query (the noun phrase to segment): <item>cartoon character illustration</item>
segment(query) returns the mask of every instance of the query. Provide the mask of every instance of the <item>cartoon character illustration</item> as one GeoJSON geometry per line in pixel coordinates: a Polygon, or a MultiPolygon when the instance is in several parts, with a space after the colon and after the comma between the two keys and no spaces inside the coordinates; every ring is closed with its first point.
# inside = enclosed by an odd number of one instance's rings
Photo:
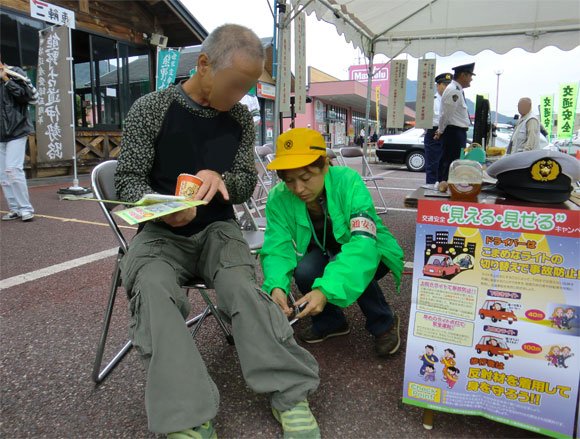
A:
{"type": "Polygon", "coordinates": [[[561,307],[557,307],[554,311],[550,319],[552,322],[552,327],[556,326],[557,328],[562,329],[562,322],[564,315],[564,309],[561,307]]]}
{"type": "Polygon", "coordinates": [[[482,336],[478,344],[476,344],[475,348],[478,354],[481,354],[484,350],[491,357],[495,356],[493,355],[503,356],[506,361],[510,358],[513,358],[513,354],[511,353],[509,348],[506,344],[502,338],[494,336],[482,336]]]}
{"type": "Polygon", "coordinates": [[[574,309],[572,308],[568,308],[564,311],[564,315],[562,317],[561,324],[563,328],[568,329],[572,329],[570,323],[573,319],[578,318],[578,314],[574,314],[574,309]]]}
{"type": "Polygon", "coordinates": [[[510,325],[515,321],[517,321],[517,318],[514,312],[512,305],[508,302],[500,300],[486,300],[483,305],[479,311],[479,315],[482,320],[486,318],[490,318],[494,323],[498,321],[507,320],[510,325]]]}
{"type": "Polygon", "coordinates": [[[444,354],[440,361],[440,362],[444,364],[443,375],[442,380],[445,381],[448,376],[448,370],[450,367],[454,367],[456,365],[455,358],[455,353],[452,349],[449,348],[445,349],[444,354]]]}
{"type": "Polygon", "coordinates": [[[419,360],[422,360],[422,364],[419,373],[422,378],[425,374],[426,367],[430,365],[434,368],[435,363],[439,361],[437,356],[434,355],[434,347],[431,345],[425,345],[425,352],[423,355],[419,356],[419,360]]]}
{"type": "Polygon", "coordinates": [[[556,345],[555,345],[550,348],[550,350],[546,356],[546,358],[548,361],[548,366],[552,365],[556,367],[558,367],[558,357],[560,353],[560,347],[556,345]]]}
{"type": "Polygon", "coordinates": [[[445,381],[447,382],[449,389],[453,388],[459,378],[458,375],[461,371],[457,368],[453,367],[449,367],[448,370],[448,374],[445,381]]]}
{"type": "Polygon", "coordinates": [[[438,277],[450,279],[451,278],[461,271],[460,267],[454,263],[449,255],[435,254],[430,256],[426,264],[423,269],[423,274],[427,276],[438,277]]]}
{"type": "Polygon", "coordinates": [[[434,382],[435,380],[435,371],[434,366],[429,364],[430,365],[425,366],[424,380],[434,382]]]}
{"type": "Polygon", "coordinates": [[[558,367],[568,368],[568,367],[565,363],[566,360],[571,357],[574,356],[574,353],[571,353],[571,348],[567,346],[561,348],[560,354],[558,356],[558,367]]]}
{"type": "Polygon", "coordinates": [[[472,261],[470,256],[468,255],[464,255],[463,257],[458,260],[459,266],[462,269],[469,269],[472,265],[472,261]]]}

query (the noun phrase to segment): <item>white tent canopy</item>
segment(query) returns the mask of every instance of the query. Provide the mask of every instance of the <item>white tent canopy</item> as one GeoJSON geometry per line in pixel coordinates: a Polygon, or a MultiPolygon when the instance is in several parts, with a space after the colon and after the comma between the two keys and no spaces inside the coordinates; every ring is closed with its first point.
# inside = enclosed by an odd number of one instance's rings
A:
{"type": "Polygon", "coordinates": [[[536,52],[547,46],[555,46],[563,50],[570,50],[580,45],[580,2],[576,0],[512,0],[508,1],[486,0],[296,0],[292,2],[308,13],[315,12],[318,19],[334,24],[338,32],[367,55],[380,53],[393,57],[400,53],[406,53],[418,58],[431,51],[443,57],[461,51],[472,55],[487,49],[502,54],[514,48],[521,48],[529,52],[536,52]]]}

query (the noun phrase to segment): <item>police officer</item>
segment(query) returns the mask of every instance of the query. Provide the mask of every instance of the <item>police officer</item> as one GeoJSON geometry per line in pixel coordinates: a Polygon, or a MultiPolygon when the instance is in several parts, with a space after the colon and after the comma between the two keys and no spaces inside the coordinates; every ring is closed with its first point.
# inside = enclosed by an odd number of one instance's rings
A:
{"type": "Polygon", "coordinates": [[[443,149],[443,153],[439,168],[439,180],[446,181],[448,177],[449,167],[451,162],[459,158],[461,149],[466,147],[467,137],[467,131],[471,123],[464,94],[463,89],[469,87],[472,80],[475,63],[458,66],[453,68],[454,72],[453,80],[445,90],[442,96],[442,104],[438,130],[434,138],[437,139],[441,138],[443,149]]]}
{"type": "Polygon", "coordinates": [[[433,128],[427,130],[424,139],[426,162],[426,184],[434,184],[440,181],[438,175],[438,170],[443,151],[441,141],[434,139],[439,124],[441,101],[443,93],[446,88],[452,80],[452,73],[445,73],[438,75],[435,79],[437,92],[436,92],[434,97],[433,118],[433,128]]]}

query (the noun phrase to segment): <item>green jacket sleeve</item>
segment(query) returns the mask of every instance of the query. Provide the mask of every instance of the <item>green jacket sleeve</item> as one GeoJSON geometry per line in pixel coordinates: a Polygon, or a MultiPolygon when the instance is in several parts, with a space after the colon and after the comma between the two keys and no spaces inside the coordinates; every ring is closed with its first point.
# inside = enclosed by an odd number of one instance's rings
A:
{"type": "Polygon", "coordinates": [[[297,264],[296,252],[293,243],[293,235],[287,220],[288,216],[288,206],[284,207],[280,199],[280,191],[274,188],[269,195],[266,207],[267,227],[265,233],[264,245],[260,253],[260,257],[265,280],[263,284],[262,289],[269,294],[271,294],[272,289],[277,287],[283,289],[287,295],[290,291],[292,274],[297,264]]]}
{"type": "MultiPolygon", "coordinates": [[[[350,239],[342,245],[342,249],[335,259],[327,265],[321,278],[316,279],[312,287],[314,289],[320,289],[325,295],[329,302],[340,307],[347,307],[357,300],[368,286],[375,274],[381,257],[377,244],[376,237],[365,233],[351,233],[349,224],[350,239]]],[[[350,211],[344,212],[344,219],[350,222],[350,217],[354,215],[365,214],[376,218],[376,215],[369,215],[375,212],[371,194],[358,174],[352,182],[352,190],[348,192],[349,199],[345,200],[344,207],[350,211]]]]}

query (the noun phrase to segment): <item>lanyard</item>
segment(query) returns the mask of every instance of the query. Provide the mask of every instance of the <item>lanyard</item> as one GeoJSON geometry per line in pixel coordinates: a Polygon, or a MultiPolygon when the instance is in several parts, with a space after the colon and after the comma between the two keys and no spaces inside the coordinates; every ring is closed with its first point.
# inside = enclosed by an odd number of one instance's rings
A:
{"type": "Polygon", "coordinates": [[[322,251],[324,255],[327,255],[326,248],[326,241],[327,219],[327,215],[326,210],[324,206],[324,203],[320,203],[323,211],[324,217],[323,237],[322,244],[320,242],[317,237],[316,231],[313,224],[311,219],[310,214],[307,209],[309,223],[311,228],[312,233],[315,241],[318,246],[322,251]]]}

